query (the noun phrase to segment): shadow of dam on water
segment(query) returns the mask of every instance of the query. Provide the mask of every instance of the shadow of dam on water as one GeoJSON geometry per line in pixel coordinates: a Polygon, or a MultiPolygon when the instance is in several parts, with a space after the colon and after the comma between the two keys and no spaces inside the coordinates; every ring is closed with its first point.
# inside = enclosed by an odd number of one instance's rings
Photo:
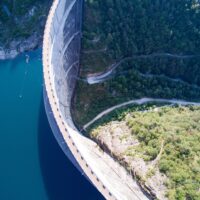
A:
{"type": "Polygon", "coordinates": [[[40,107],[38,127],[38,138],[39,154],[40,164],[43,180],[45,187],[49,200],[105,200],[102,196],[80,173],[72,164],[65,155],[59,146],[52,132],[47,119],[44,106],[43,100],[41,100],[40,107]]]}

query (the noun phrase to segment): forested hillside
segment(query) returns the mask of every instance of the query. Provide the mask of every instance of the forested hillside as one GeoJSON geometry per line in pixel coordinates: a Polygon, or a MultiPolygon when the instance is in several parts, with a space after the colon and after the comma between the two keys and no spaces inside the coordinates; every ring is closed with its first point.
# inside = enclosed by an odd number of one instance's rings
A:
{"type": "MultiPolygon", "coordinates": [[[[104,47],[106,49],[104,53],[112,60],[118,60],[125,57],[129,57],[133,55],[148,55],[158,53],[168,53],[180,55],[200,55],[200,33],[200,22],[199,24],[200,10],[198,0],[174,0],[167,1],[163,0],[158,0],[153,2],[149,0],[139,1],[141,0],[129,0],[125,1],[121,0],[108,0],[104,1],[96,0],[86,0],[86,5],[83,41],[83,50],[99,50],[104,47]]],[[[161,68],[160,64],[166,65],[170,65],[170,62],[166,64],[166,59],[162,59],[152,64],[159,66],[160,72],[163,67],[161,68]]],[[[180,59],[172,59],[171,63],[180,65],[180,59]]],[[[195,59],[191,64],[192,66],[199,61],[195,59]]],[[[88,55],[83,55],[83,61],[85,61],[88,55]]],[[[94,66],[89,65],[92,69],[89,70],[95,70],[94,66]]],[[[90,63],[95,66],[100,63],[90,63]]],[[[98,55],[94,55],[97,59],[98,55]]],[[[90,62],[88,58],[88,65],[90,62]]]]}
{"type": "Polygon", "coordinates": [[[200,3],[196,0],[155,0],[157,1],[146,0],[142,1],[138,0],[107,0],[103,1],[99,0],[85,0],[85,11],[83,27],[83,34],[80,75],[81,79],[77,86],[77,93],[75,97],[75,107],[74,111],[75,119],[80,123],[85,123],[105,108],[130,99],[143,97],[170,98],[184,99],[192,101],[196,101],[200,100],[200,11],[200,3]],[[93,77],[94,81],[97,74],[105,74],[104,78],[98,83],[87,84],[88,77],[93,77]],[[87,113],[86,117],[81,113],[87,113]]]}
{"type": "Polygon", "coordinates": [[[118,108],[129,100],[137,99],[138,104],[142,104],[141,98],[145,97],[156,98],[163,103],[163,99],[178,99],[185,105],[184,99],[191,102],[200,102],[200,2],[196,0],[107,0],[86,0],[84,17],[81,58],[80,77],[77,78],[78,82],[72,110],[75,122],[79,125],[80,130],[85,130],[89,137],[95,140],[103,150],[107,152],[126,168],[147,192],[151,193],[152,199],[171,200],[200,200],[200,194],[200,151],[199,147],[200,135],[200,106],[193,106],[159,105],[154,106],[150,105],[137,106],[124,110],[118,110],[114,113],[108,114],[111,110],[118,108]]]}
{"type": "MultiPolygon", "coordinates": [[[[10,48],[10,42],[22,41],[27,38],[35,34],[35,37],[40,37],[42,36],[46,18],[49,8],[51,4],[51,0],[1,0],[0,3],[0,47],[6,48],[10,48]]],[[[11,46],[15,47],[17,46],[13,43],[11,46]]]]}

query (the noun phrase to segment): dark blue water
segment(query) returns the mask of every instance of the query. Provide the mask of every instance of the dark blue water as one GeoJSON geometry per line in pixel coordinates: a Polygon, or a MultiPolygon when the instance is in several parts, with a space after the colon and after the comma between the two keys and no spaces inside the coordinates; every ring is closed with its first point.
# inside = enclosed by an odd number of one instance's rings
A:
{"type": "Polygon", "coordinates": [[[29,53],[30,59],[29,65],[25,61],[25,55],[22,55],[13,60],[0,62],[0,138],[0,200],[103,200],[103,198],[95,188],[78,172],[60,149],[52,133],[47,120],[44,108],[42,96],[42,75],[41,50],[29,53]]]}

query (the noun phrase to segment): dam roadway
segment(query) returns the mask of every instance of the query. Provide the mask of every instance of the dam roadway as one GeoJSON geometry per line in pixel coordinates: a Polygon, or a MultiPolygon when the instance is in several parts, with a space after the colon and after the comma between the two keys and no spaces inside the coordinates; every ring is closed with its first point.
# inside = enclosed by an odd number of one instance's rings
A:
{"type": "Polygon", "coordinates": [[[142,192],[140,188],[128,172],[106,153],[101,151],[96,143],[87,138],[80,133],[75,126],[72,119],[70,110],[71,108],[71,102],[76,82],[76,77],[79,71],[79,60],[81,36],[82,8],[83,1],[81,0],[54,0],[53,4],[50,10],[46,25],[43,44],[43,62],[44,84],[44,99],[46,111],[51,127],[58,142],[64,152],[81,173],[103,194],[106,199],[113,200],[148,200],[147,196],[142,192]]]}

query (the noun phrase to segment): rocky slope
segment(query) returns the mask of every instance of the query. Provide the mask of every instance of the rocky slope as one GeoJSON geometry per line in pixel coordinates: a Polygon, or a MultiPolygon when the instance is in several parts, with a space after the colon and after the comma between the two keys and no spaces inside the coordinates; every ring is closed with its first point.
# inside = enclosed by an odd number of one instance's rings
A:
{"type": "Polygon", "coordinates": [[[135,147],[139,146],[139,141],[135,138],[130,135],[131,131],[128,127],[124,122],[113,121],[104,127],[102,127],[98,133],[98,137],[93,137],[97,143],[101,146],[102,149],[110,154],[120,162],[124,166],[126,166],[127,170],[132,174],[135,179],[137,179],[141,186],[153,199],[156,198],[166,200],[167,198],[165,197],[167,188],[166,189],[165,182],[167,179],[166,175],[160,173],[158,169],[156,169],[153,176],[149,176],[154,167],[152,162],[148,164],[141,158],[134,158],[124,154],[131,147],[135,147]]]}
{"type": "Polygon", "coordinates": [[[43,32],[49,8],[51,4],[51,0],[47,0],[43,1],[39,0],[34,1],[30,0],[24,1],[18,0],[20,1],[12,1],[4,0],[0,2],[0,60],[11,59],[15,57],[19,54],[26,51],[32,50],[42,45],[43,32]]]}
{"type": "Polygon", "coordinates": [[[167,199],[171,200],[184,199],[191,199],[198,200],[200,197],[200,178],[199,174],[200,164],[200,152],[199,143],[200,137],[199,132],[200,128],[199,123],[200,119],[199,106],[170,106],[152,107],[146,108],[146,110],[135,107],[119,111],[119,110],[109,116],[94,126],[90,131],[90,137],[94,139],[101,147],[105,151],[106,151],[126,168],[138,182],[145,191],[151,195],[152,199],[158,199],[163,200],[167,199]]]}

